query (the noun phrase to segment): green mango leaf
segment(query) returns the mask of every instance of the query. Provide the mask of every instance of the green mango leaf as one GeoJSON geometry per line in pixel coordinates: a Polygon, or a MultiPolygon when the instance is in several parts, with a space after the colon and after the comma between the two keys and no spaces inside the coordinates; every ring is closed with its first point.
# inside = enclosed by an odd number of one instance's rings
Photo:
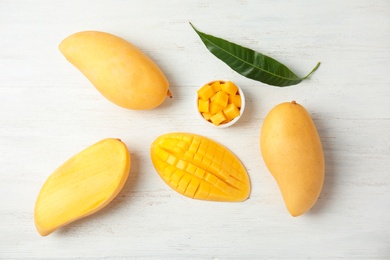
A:
{"type": "Polygon", "coordinates": [[[320,65],[319,61],[312,71],[306,77],[299,77],[286,66],[272,58],[250,49],[228,41],[199,31],[190,23],[192,27],[199,36],[209,51],[235,71],[240,74],[248,78],[267,84],[281,87],[295,85],[308,78],[313,72],[317,70],[320,65]]]}

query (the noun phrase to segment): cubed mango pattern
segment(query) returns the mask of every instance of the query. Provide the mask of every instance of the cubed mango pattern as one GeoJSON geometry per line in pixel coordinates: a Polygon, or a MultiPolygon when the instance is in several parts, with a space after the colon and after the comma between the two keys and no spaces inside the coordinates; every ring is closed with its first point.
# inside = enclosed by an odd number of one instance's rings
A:
{"type": "Polygon", "coordinates": [[[169,133],[159,137],[152,143],[151,150],[151,156],[154,167],[166,184],[176,191],[188,197],[201,200],[224,201],[243,201],[248,198],[250,191],[250,183],[248,175],[245,168],[238,158],[233,153],[223,146],[212,140],[202,136],[188,133],[169,133]]]}

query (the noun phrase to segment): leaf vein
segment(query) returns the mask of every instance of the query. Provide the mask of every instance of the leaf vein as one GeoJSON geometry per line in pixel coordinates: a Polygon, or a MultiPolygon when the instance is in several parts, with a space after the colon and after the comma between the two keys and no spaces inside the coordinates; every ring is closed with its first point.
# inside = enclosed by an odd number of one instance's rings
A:
{"type": "Polygon", "coordinates": [[[303,79],[299,77],[295,78],[290,78],[281,76],[271,72],[263,69],[260,67],[256,66],[237,56],[225,50],[219,46],[215,44],[214,43],[203,36],[201,34],[201,38],[205,40],[211,44],[215,47],[231,56],[235,58],[252,67],[264,72],[273,76],[277,78],[281,78],[282,79],[295,81],[296,80],[301,80],[303,79]]]}
{"type": "Polygon", "coordinates": [[[298,76],[286,66],[278,61],[268,56],[237,44],[199,31],[190,23],[192,27],[198,35],[208,50],[215,56],[235,71],[245,77],[271,85],[281,87],[295,85],[306,79],[320,67],[320,62],[303,78],[298,76]]]}

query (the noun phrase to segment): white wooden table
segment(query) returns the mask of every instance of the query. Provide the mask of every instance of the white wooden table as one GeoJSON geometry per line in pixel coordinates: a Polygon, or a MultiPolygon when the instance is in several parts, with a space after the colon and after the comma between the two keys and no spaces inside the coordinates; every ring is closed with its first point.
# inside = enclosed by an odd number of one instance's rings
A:
{"type": "Polygon", "coordinates": [[[168,1],[32,1],[0,0],[0,259],[82,258],[215,259],[301,259],[310,258],[333,259],[390,259],[390,1],[351,0],[343,1],[168,1]],[[131,150],[132,164],[129,179],[118,197],[100,212],[64,227],[47,237],[41,237],[34,227],[33,212],[36,197],[46,178],[63,162],[86,147],[106,137],[120,137],[131,150]],[[60,41],[68,35],[81,30],[99,30],[112,33],[131,41],[156,61],[169,79],[174,98],[166,101],[159,108],[149,111],[133,111],[120,108],[105,100],[79,71],[65,60],[57,48],[60,41]],[[286,210],[276,183],[263,162],[259,147],[259,131],[265,116],[273,106],[292,99],[305,106],[314,119],[323,143],[326,160],[326,177],[322,193],[316,205],[306,214],[297,218],[291,217],[286,210]],[[222,143],[237,155],[247,168],[252,186],[251,198],[241,203],[220,203],[191,200],[170,189],[160,178],[152,166],[149,155],[150,144],[160,134],[181,131],[201,134],[222,143]],[[193,23],[199,30],[221,37],[274,57],[302,76],[309,72],[319,60],[323,63],[310,79],[298,85],[286,88],[272,87],[240,76],[208,52],[188,23],[193,23]],[[234,80],[246,93],[246,110],[240,122],[228,129],[216,129],[205,125],[196,118],[193,102],[196,89],[206,82],[221,78],[234,80]]]}

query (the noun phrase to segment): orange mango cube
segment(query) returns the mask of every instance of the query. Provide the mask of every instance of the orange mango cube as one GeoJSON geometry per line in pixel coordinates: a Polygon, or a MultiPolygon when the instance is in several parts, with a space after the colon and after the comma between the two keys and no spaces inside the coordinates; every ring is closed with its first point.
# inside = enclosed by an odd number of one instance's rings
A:
{"type": "Polygon", "coordinates": [[[214,92],[212,87],[209,85],[207,84],[202,87],[202,88],[197,91],[198,96],[202,99],[205,100],[209,99],[210,97],[214,95],[215,92],[214,92]]]}
{"type": "Polygon", "coordinates": [[[240,114],[240,110],[232,103],[233,104],[229,104],[223,111],[223,112],[226,116],[229,121],[239,116],[240,114]]]}
{"type": "Polygon", "coordinates": [[[222,90],[227,93],[231,95],[233,95],[237,93],[238,89],[238,88],[233,82],[229,81],[228,81],[222,86],[222,90]]]}
{"type": "Polygon", "coordinates": [[[231,103],[235,105],[236,107],[240,108],[241,106],[241,96],[237,94],[233,95],[229,95],[229,104],[231,103]]]}
{"type": "Polygon", "coordinates": [[[211,120],[209,119],[214,115],[211,113],[204,112],[203,114],[202,112],[202,116],[207,120],[211,120]]]}
{"type": "Polygon", "coordinates": [[[221,90],[221,85],[219,81],[215,81],[212,85],[211,83],[212,89],[213,87],[214,93],[215,93],[221,90]]]}
{"type": "Polygon", "coordinates": [[[218,105],[215,101],[214,99],[210,104],[210,107],[209,112],[213,114],[213,115],[219,112],[220,111],[222,111],[224,107],[218,105]]]}
{"type": "Polygon", "coordinates": [[[225,107],[227,106],[228,102],[228,95],[227,93],[223,91],[220,91],[215,94],[215,99],[214,97],[213,102],[220,106],[224,108],[225,107]]]}
{"type": "Polygon", "coordinates": [[[227,118],[223,112],[221,111],[220,110],[217,114],[213,115],[210,119],[213,124],[218,126],[220,124],[224,121],[228,119],[227,118]]]}
{"type": "Polygon", "coordinates": [[[198,99],[198,104],[199,112],[209,112],[209,100],[198,99]]]}

